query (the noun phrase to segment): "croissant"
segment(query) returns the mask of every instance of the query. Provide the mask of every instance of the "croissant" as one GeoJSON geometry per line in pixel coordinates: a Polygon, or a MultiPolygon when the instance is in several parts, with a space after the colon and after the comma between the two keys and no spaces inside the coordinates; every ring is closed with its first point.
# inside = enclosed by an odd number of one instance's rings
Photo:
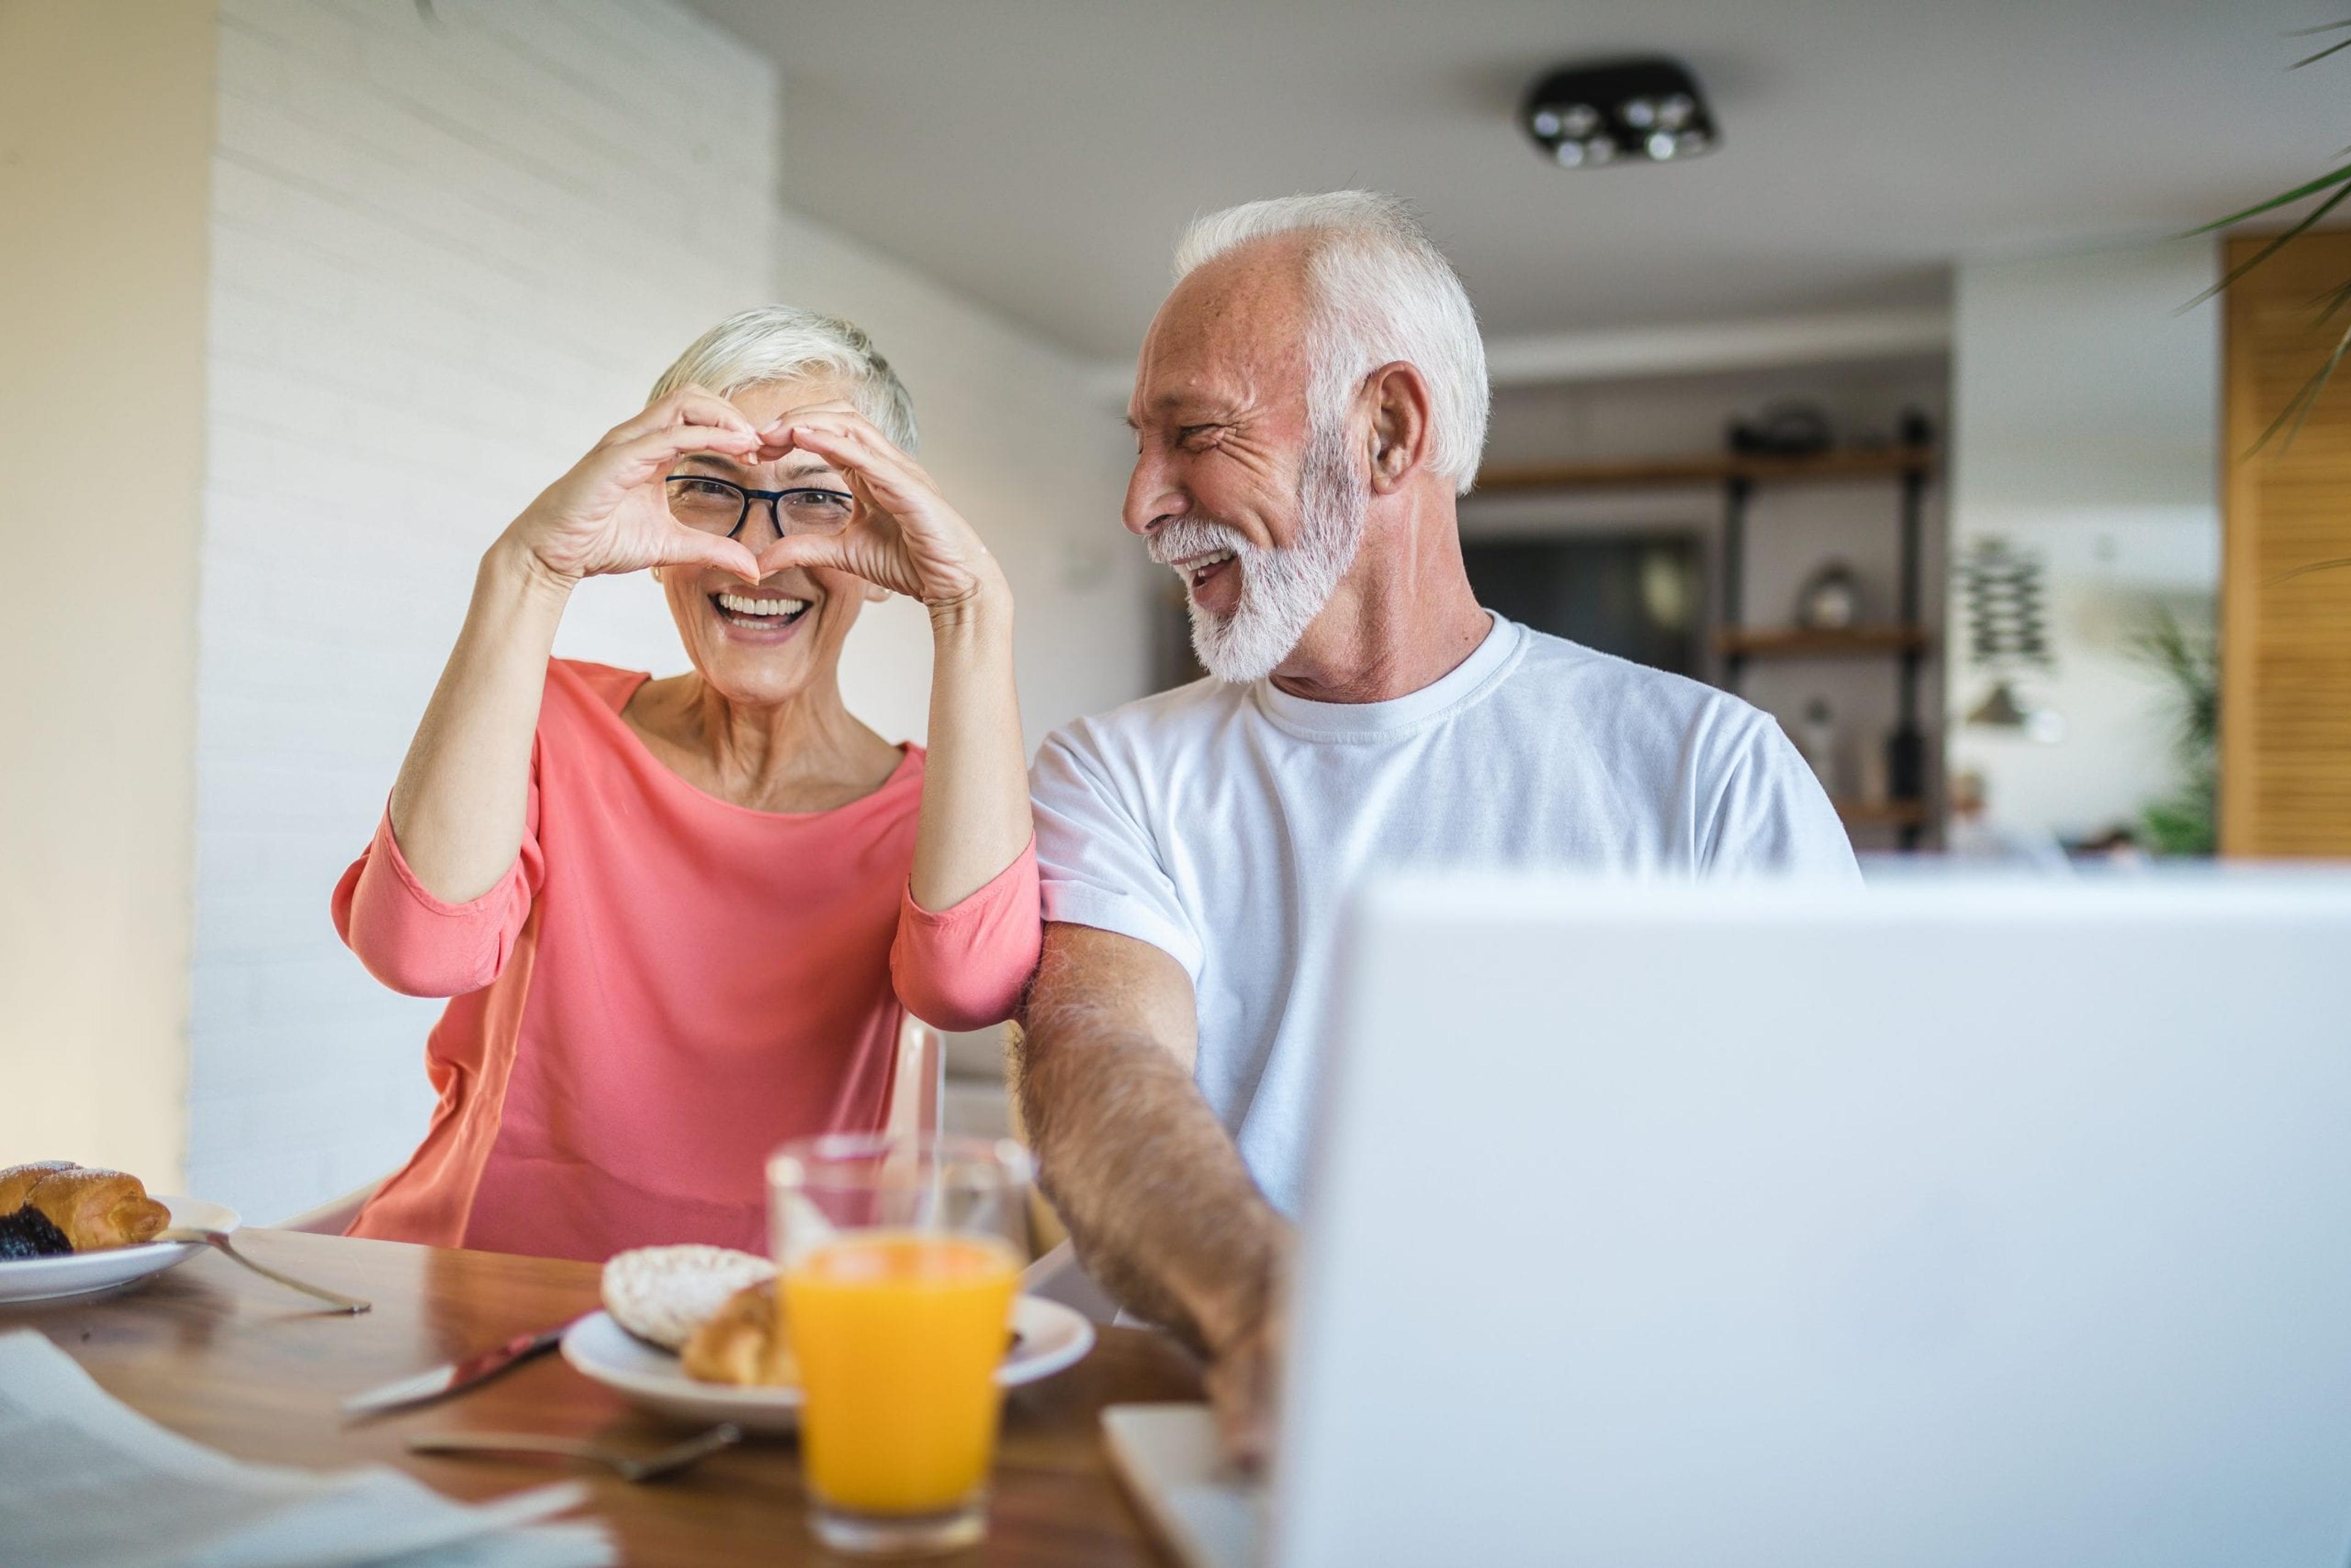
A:
{"type": "Polygon", "coordinates": [[[717,1312],[692,1333],[681,1354],[681,1364],[688,1375],[699,1381],[752,1385],[788,1386],[799,1383],[799,1370],[783,1318],[777,1283],[769,1280],[744,1287],[727,1299],[717,1312]]]}
{"type": "Polygon", "coordinates": [[[0,1216],[12,1214],[26,1206],[31,1187],[37,1182],[53,1174],[77,1168],[70,1161],[42,1161],[0,1168],[0,1216]]]}
{"type": "MultiPolygon", "coordinates": [[[[39,1210],[65,1235],[76,1252],[99,1250],[146,1242],[169,1225],[170,1212],[164,1205],[149,1197],[140,1179],[123,1172],[54,1165],[37,1173],[22,1191],[16,1207],[29,1206],[39,1210]]],[[[8,1197],[7,1179],[28,1168],[17,1167],[0,1173],[0,1200],[8,1197]]]]}

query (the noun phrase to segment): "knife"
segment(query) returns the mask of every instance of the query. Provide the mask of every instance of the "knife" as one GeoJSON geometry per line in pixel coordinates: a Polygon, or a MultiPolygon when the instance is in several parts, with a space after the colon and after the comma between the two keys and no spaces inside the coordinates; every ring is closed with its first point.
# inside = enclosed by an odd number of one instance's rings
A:
{"type": "Polygon", "coordinates": [[[468,1390],[517,1364],[556,1348],[574,1320],[541,1331],[527,1332],[484,1352],[344,1398],[340,1406],[347,1418],[372,1416],[435,1401],[468,1390]]]}

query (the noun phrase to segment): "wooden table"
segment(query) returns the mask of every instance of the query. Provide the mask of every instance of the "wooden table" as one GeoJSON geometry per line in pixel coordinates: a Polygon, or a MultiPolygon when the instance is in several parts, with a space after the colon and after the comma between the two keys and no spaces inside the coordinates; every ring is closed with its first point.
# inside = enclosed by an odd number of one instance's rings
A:
{"type": "MultiPolygon", "coordinates": [[[[32,1326],[74,1356],[107,1391],[165,1427],[237,1458],[318,1468],[386,1461],[452,1496],[474,1500],[576,1474],[593,1488],[592,1512],[610,1522],[630,1564],[844,1562],[808,1535],[797,1449],[789,1440],[754,1438],[668,1480],[636,1487],[588,1466],[525,1458],[411,1457],[402,1447],[409,1433],[456,1429],[538,1431],[651,1448],[681,1436],[549,1354],[440,1405],[346,1426],[336,1409],[340,1397],[594,1309],[599,1270],[590,1264],[252,1229],[238,1243],[258,1260],[376,1303],[368,1315],[330,1314],[211,1253],[112,1297],[0,1308],[0,1332],[32,1326]]],[[[1097,1416],[1104,1404],[1200,1398],[1196,1365],[1161,1335],[1109,1328],[1086,1361],[1053,1378],[1008,1393],[987,1543],[941,1563],[1070,1565],[1164,1563],[1109,1471],[1097,1416]]]]}

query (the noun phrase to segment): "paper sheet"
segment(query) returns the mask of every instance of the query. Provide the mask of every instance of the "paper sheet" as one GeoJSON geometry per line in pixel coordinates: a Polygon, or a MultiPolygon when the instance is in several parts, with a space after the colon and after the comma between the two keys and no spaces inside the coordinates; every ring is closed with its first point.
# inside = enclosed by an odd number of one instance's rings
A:
{"type": "Polygon", "coordinates": [[[380,1465],[331,1473],[239,1462],[161,1427],[110,1396],[68,1355],[33,1330],[0,1334],[0,1563],[38,1563],[49,1568],[605,1568],[619,1557],[601,1524],[540,1522],[584,1502],[588,1489],[577,1482],[538,1488],[475,1506],[447,1500],[404,1473],[380,1465]]]}

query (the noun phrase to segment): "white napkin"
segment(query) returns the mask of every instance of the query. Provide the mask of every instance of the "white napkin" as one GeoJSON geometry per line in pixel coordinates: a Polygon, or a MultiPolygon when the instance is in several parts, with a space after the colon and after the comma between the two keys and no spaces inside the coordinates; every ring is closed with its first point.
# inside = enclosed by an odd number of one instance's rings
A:
{"type": "Polygon", "coordinates": [[[110,1396],[68,1356],[35,1331],[0,1334],[0,1563],[43,1563],[47,1568],[605,1568],[619,1557],[602,1525],[590,1521],[539,1522],[580,1506],[589,1494],[579,1482],[534,1489],[477,1506],[452,1501],[401,1472],[380,1464],[330,1474],[237,1461],[161,1427],[110,1396]]]}

